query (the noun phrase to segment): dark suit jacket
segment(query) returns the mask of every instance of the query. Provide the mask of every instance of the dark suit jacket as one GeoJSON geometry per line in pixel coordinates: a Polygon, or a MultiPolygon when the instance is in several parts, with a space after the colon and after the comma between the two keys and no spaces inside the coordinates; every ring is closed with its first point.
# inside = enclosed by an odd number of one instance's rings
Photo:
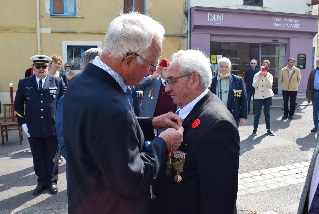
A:
{"type": "Polygon", "coordinates": [[[15,111],[17,116],[17,120],[20,126],[25,123],[28,127],[28,131],[31,137],[43,137],[54,136],[56,135],[55,128],[55,116],[57,101],[64,93],[66,89],[66,87],[61,78],[54,77],[50,75],[48,75],[45,81],[42,93],[38,89],[38,85],[36,81],[36,77],[35,75],[22,79],[19,81],[15,99],[14,103],[15,111]]]}
{"type": "Polygon", "coordinates": [[[315,69],[311,71],[309,75],[308,80],[306,92],[306,98],[311,101],[313,100],[314,92],[314,82],[316,71],[316,69],[315,69]]]}
{"type": "Polygon", "coordinates": [[[219,214],[233,214],[238,191],[239,148],[240,139],[236,124],[232,116],[218,97],[209,91],[194,107],[183,122],[184,132],[183,143],[179,149],[187,154],[184,166],[184,171],[181,173],[182,179],[181,183],[174,182],[175,170],[170,177],[165,174],[166,167],[162,168],[158,177],[153,186],[153,191],[156,197],[153,202],[152,214],[210,214],[214,213],[219,214]],[[196,128],[192,128],[192,124],[196,119],[200,119],[200,124],[196,128]]]}
{"type": "MultiPolygon", "coordinates": [[[[69,191],[68,204],[69,213],[80,213],[145,214],[150,212],[151,206],[150,186],[157,176],[160,166],[166,163],[166,144],[162,138],[155,138],[149,146],[145,148],[142,130],[123,90],[117,82],[105,71],[90,63],[86,66],[85,70],[71,79],[64,97],[63,112],[64,131],[65,143],[69,165],[68,184],[69,191]]],[[[151,123],[150,119],[145,119],[145,121],[151,123]]]]}
{"type": "Polygon", "coordinates": [[[254,71],[251,67],[249,69],[248,67],[245,71],[244,76],[244,81],[246,84],[246,88],[250,88],[254,89],[253,85],[252,87],[254,75],[258,72],[259,72],[259,69],[257,68],[256,67],[254,71]]]}
{"type": "Polygon", "coordinates": [[[308,214],[308,209],[309,199],[308,197],[312,178],[315,167],[316,161],[319,154],[319,144],[318,144],[314,151],[309,167],[306,179],[303,190],[301,195],[300,200],[298,211],[298,214],[308,214]]]}
{"type": "MultiPolygon", "coordinates": [[[[232,74],[230,75],[229,76],[229,83],[230,81],[229,87],[228,100],[227,105],[227,109],[231,112],[238,126],[239,123],[239,118],[243,118],[247,119],[248,110],[247,103],[247,96],[246,91],[244,87],[243,81],[241,77],[232,74]],[[240,98],[239,96],[233,96],[235,95],[233,91],[234,89],[237,90],[242,90],[240,98]]],[[[217,76],[215,76],[212,81],[211,87],[210,89],[212,93],[217,94],[216,92],[217,80],[217,76]]]]}

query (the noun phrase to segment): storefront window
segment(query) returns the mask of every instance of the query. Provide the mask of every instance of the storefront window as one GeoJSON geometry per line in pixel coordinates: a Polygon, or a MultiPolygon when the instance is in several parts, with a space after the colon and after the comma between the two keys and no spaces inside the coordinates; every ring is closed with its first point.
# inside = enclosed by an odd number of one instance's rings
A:
{"type": "Polygon", "coordinates": [[[234,42],[211,42],[210,50],[211,54],[211,60],[213,73],[215,76],[218,72],[217,62],[221,57],[225,57],[229,58],[232,64],[232,68],[231,72],[236,75],[243,77],[246,69],[250,67],[250,59],[257,59],[258,62],[257,67],[260,67],[260,62],[265,59],[269,59],[271,63],[270,67],[269,72],[273,75],[274,79],[273,89],[276,94],[278,93],[278,78],[280,73],[280,69],[285,65],[285,45],[283,44],[252,43],[234,42]]]}

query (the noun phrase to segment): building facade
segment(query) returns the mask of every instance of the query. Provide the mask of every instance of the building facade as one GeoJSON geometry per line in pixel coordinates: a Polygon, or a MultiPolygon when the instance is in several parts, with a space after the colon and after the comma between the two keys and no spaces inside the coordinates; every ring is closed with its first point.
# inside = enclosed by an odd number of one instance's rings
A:
{"type": "Polygon", "coordinates": [[[187,10],[187,6],[184,1],[177,1],[163,0],[159,1],[143,0],[121,0],[113,1],[97,0],[93,1],[73,0],[28,0],[24,1],[3,1],[0,16],[0,48],[2,55],[0,59],[0,99],[1,103],[10,103],[9,87],[9,83],[13,83],[13,89],[16,91],[19,79],[24,78],[24,73],[31,66],[30,57],[37,54],[44,54],[50,56],[54,54],[62,56],[64,63],[69,62],[72,66],[71,70],[79,72],[79,60],[82,53],[89,48],[94,47],[103,48],[103,43],[105,32],[110,22],[119,14],[134,10],[150,16],[161,23],[166,29],[162,58],[169,58],[176,50],[187,48],[187,16],[185,12],[187,10]],[[24,14],[16,16],[11,14],[24,14]]]}
{"type": "Polygon", "coordinates": [[[311,15],[311,11],[312,7],[307,5],[311,1],[298,0],[282,1],[260,0],[251,0],[209,1],[197,0],[190,3],[190,26],[189,30],[190,38],[189,46],[194,49],[198,48],[210,56],[213,70],[217,73],[217,68],[216,63],[220,57],[229,57],[232,63],[232,72],[243,77],[245,69],[249,66],[250,59],[257,59],[259,67],[261,61],[265,59],[269,59],[271,63],[269,71],[274,75],[274,82],[273,89],[276,94],[281,94],[281,86],[278,82],[281,68],[287,65],[288,58],[292,57],[296,59],[296,66],[300,67],[302,78],[299,93],[304,94],[306,90],[306,86],[309,72],[313,67],[313,60],[315,56],[315,52],[313,44],[313,40],[318,31],[318,16],[311,15]]]}

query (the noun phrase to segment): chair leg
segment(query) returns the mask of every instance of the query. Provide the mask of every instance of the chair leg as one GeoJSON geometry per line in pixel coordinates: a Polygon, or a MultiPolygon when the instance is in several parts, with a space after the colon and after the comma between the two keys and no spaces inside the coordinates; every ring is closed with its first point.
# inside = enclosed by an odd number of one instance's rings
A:
{"type": "MultiPolygon", "coordinates": [[[[6,131],[6,136],[5,134],[6,138],[6,142],[8,143],[8,131],[6,131]]],[[[6,128],[7,130],[7,127],[6,128]]]]}
{"type": "Polygon", "coordinates": [[[19,129],[19,135],[20,145],[22,145],[23,138],[21,126],[19,129]]]}
{"type": "Polygon", "coordinates": [[[4,138],[3,131],[4,133],[2,126],[1,128],[1,132],[2,142],[2,146],[4,146],[4,138]]]}

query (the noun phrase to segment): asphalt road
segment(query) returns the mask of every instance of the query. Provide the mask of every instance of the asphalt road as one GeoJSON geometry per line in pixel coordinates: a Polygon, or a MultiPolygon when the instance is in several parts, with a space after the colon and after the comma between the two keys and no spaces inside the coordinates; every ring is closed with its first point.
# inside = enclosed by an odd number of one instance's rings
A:
{"type": "MultiPolygon", "coordinates": [[[[239,128],[241,139],[241,149],[239,179],[239,188],[237,204],[239,214],[249,213],[260,214],[273,214],[277,213],[284,214],[292,214],[296,213],[309,161],[313,151],[317,143],[317,134],[309,132],[313,128],[312,119],[312,106],[304,103],[305,99],[299,98],[297,103],[303,103],[297,111],[293,120],[280,120],[283,113],[281,107],[282,103],[279,96],[278,99],[274,99],[271,111],[271,123],[275,136],[267,136],[263,115],[260,119],[260,124],[257,136],[252,136],[253,125],[253,115],[249,115],[245,125],[239,128]]],[[[32,195],[32,191],[35,187],[36,183],[36,177],[33,170],[32,157],[26,137],[24,136],[23,145],[19,145],[17,134],[10,133],[10,142],[0,147],[0,214],[13,213],[67,213],[67,203],[65,173],[65,162],[59,168],[59,179],[58,183],[59,191],[57,195],[52,195],[47,191],[36,197],[32,195]]]]}

